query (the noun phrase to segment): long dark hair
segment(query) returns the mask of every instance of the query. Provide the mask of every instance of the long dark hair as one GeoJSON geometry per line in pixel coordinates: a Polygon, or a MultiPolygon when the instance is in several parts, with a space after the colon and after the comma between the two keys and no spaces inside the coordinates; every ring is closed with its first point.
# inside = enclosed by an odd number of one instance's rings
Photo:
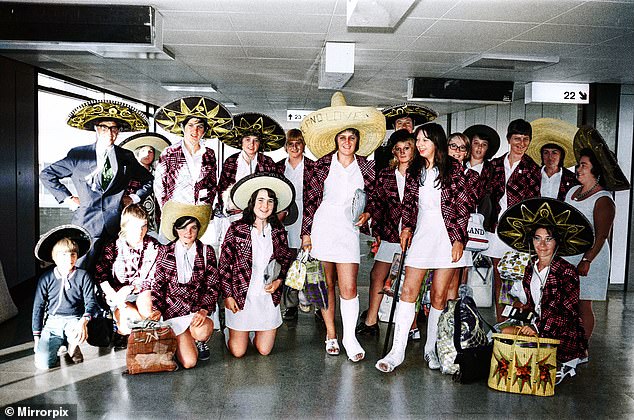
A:
{"type": "Polygon", "coordinates": [[[274,202],[273,210],[271,214],[267,219],[267,221],[272,227],[279,228],[283,228],[282,224],[277,217],[278,199],[274,191],[268,188],[260,188],[252,193],[247,206],[243,211],[243,215],[241,220],[250,226],[254,225],[256,218],[254,211],[255,204],[258,193],[263,190],[267,192],[269,198],[272,198],[274,202]]]}
{"type": "MultiPolygon", "coordinates": [[[[417,127],[414,136],[418,142],[419,133],[423,133],[424,136],[430,139],[435,146],[434,163],[438,170],[438,176],[435,181],[435,187],[447,187],[451,181],[451,163],[448,154],[448,146],[446,134],[442,126],[436,123],[428,123],[417,127]]],[[[415,159],[410,166],[411,174],[415,176],[420,176],[422,171],[427,167],[427,160],[421,156],[420,159],[415,159]]]]}

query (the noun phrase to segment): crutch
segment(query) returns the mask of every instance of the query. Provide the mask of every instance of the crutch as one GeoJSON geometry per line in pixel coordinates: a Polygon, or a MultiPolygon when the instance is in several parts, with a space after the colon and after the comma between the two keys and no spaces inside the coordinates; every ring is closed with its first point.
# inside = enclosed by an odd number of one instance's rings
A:
{"type": "Polygon", "coordinates": [[[392,329],[394,314],[397,302],[399,298],[399,290],[403,271],[404,267],[404,263],[407,251],[406,250],[402,252],[396,279],[396,283],[394,287],[394,293],[393,300],[390,312],[385,340],[384,345],[382,357],[385,357],[388,352],[388,346],[392,329]]]}

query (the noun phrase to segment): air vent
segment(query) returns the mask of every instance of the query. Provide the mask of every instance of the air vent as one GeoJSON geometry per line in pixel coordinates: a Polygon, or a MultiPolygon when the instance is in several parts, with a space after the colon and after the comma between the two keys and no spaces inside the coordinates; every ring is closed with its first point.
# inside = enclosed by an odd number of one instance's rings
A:
{"type": "Polygon", "coordinates": [[[500,54],[483,54],[462,64],[462,68],[486,70],[498,70],[520,72],[525,72],[538,70],[559,63],[559,56],[512,56],[500,54]]]}

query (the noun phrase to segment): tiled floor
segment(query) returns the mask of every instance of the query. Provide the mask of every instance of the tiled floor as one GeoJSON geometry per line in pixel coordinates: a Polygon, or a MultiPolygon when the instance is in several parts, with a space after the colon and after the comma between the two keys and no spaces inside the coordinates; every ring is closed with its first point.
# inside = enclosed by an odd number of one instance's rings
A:
{"type": "MultiPolygon", "coordinates": [[[[297,323],[286,323],[280,328],[274,351],[269,357],[258,356],[252,348],[243,359],[233,359],[225,348],[222,334],[215,333],[210,343],[212,358],[192,370],[124,377],[125,352],[84,347],[85,363],[43,373],[35,371],[30,336],[30,308],[23,302],[19,317],[0,325],[0,406],[8,405],[77,403],[79,418],[136,419],[261,418],[439,418],[634,418],[634,294],[611,291],[608,302],[596,304],[597,326],[591,345],[591,362],[579,369],[577,376],[558,386],[554,397],[546,398],[513,395],[490,390],[485,383],[462,385],[452,382],[451,378],[427,368],[422,356],[422,343],[413,343],[408,348],[405,362],[393,374],[382,374],[373,367],[383,347],[384,323],[380,339],[366,338],[360,340],[367,352],[365,360],[358,364],[348,361],[343,354],[338,357],[326,356],[323,347],[324,332],[311,315],[301,313],[297,323]]],[[[367,263],[359,283],[363,309],[367,300],[367,263]]],[[[482,313],[491,321],[492,311],[486,308],[482,313]]]]}

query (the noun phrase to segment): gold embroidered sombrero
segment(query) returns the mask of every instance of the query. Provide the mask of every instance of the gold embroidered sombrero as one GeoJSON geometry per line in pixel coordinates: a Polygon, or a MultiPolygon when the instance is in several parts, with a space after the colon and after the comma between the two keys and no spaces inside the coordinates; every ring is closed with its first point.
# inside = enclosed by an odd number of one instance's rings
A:
{"type": "Polygon", "coordinates": [[[277,212],[285,211],[295,200],[295,190],[291,182],[284,176],[276,173],[266,172],[259,172],[245,177],[238,181],[231,189],[231,199],[236,206],[243,211],[246,208],[253,193],[263,188],[268,188],[275,192],[278,201],[277,212]]]}
{"type": "Polygon", "coordinates": [[[582,149],[587,148],[591,149],[600,163],[603,174],[605,178],[605,189],[612,191],[620,191],[630,189],[630,184],[619,166],[618,161],[615,155],[609,148],[599,132],[594,128],[585,126],[579,129],[575,135],[573,145],[575,158],[578,162],[580,158],[580,153],[582,149]]]}
{"type": "Polygon", "coordinates": [[[529,252],[532,247],[531,236],[537,227],[551,227],[558,238],[558,245],[557,254],[561,256],[577,255],[583,253],[593,246],[594,240],[593,228],[585,216],[574,207],[562,201],[549,198],[531,198],[523,201],[509,208],[502,214],[498,227],[498,235],[501,240],[513,248],[521,252],[529,252]]]}
{"type": "Polygon", "coordinates": [[[177,219],[183,216],[188,216],[195,217],[201,224],[197,237],[199,239],[203,236],[208,226],[211,214],[211,205],[207,204],[201,205],[188,204],[177,202],[169,199],[162,208],[160,232],[170,241],[176,240],[176,238],[173,233],[173,226],[177,219]]]}
{"type": "Polygon", "coordinates": [[[208,129],[203,136],[205,138],[215,137],[219,138],[233,128],[233,119],[231,113],[221,104],[210,98],[199,96],[192,97],[186,97],[175,100],[163,106],[156,111],[155,116],[156,122],[166,131],[179,136],[183,136],[181,124],[187,117],[194,117],[207,121],[208,129]]]}
{"type": "Polygon", "coordinates": [[[234,115],[234,126],[232,130],[219,138],[224,144],[237,149],[241,149],[242,145],[242,139],[247,136],[252,135],[257,136],[260,141],[260,146],[259,151],[263,152],[274,151],[284,146],[286,138],[284,130],[280,124],[270,117],[264,114],[248,112],[234,115]]]}
{"type": "Polygon", "coordinates": [[[91,237],[88,231],[83,227],[71,224],[66,224],[53,228],[41,236],[36,245],[34,251],[35,255],[39,260],[44,262],[53,263],[52,254],[52,250],[56,243],[63,238],[68,238],[74,241],[78,247],[78,258],[84,256],[89,250],[91,246],[91,237]]]}
{"type": "Polygon", "coordinates": [[[94,124],[99,121],[108,120],[116,121],[119,125],[121,131],[140,131],[148,129],[148,122],[146,116],[140,111],[124,103],[115,101],[97,100],[93,100],[82,104],[74,109],[69,115],[67,120],[67,124],[72,127],[90,131],[94,130],[94,124]]]}
{"type": "Polygon", "coordinates": [[[303,132],[306,145],[318,159],[336,149],[335,135],[347,128],[353,128],[359,130],[360,134],[358,155],[367,156],[373,152],[383,143],[386,131],[386,120],[382,113],[373,107],[367,107],[347,106],[343,93],[338,91],[332,95],[330,107],[323,108],[308,115],[303,119],[299,129],[303,132]]]}
{"type": "Polygon", "coordinates": [[[530,123],[532,127],[532,138],[526,153],[529,156],[539,165],[542,161],[541,152],[541,148],[547,144],[555,144],[561,147],[565,152],[565,159],[562,165],[567,168],[574,166],[576,162],[573,152],[573,140],[577,130],[576,126],[568,122],[552,118],[541,118],[535,120],[530,123]]]}
{"type": "Polygon", "coordinates": [[[150,146],[156,150],[154,161],[158,160],[159,156],[166,147],[170,146],[169,140],[163,135],[156,133],[139,133],[129,137],[119,144],[119,146],[133,152],[141,147],[150,146]]]}
{"type": "Polygon", "coordinates": [[[399,105],[384,108],[382,111],[386,120],[386,125],[388,129],[393,129],[396,121],[401,118],[407,117],[411,118],[415,127],[422,124],[435,120],[438,116],[437,112],[425,106],[421,105],[404,103],[399,105]]]}
{"type": "Polygon", "coordinates": [[[489,126],[481,124],[477,124],[469,127],[463,131],[463,134],[469,138],[471,142],[474,136],[478,135],[478,137],[483,136],[487,138],[488,144],[487,153],[486,151],[485,158],[486,160],[490,160],[496,154],[499,149],[500,145],[500,139],[499,135],[496,130],[489,126]]]}

